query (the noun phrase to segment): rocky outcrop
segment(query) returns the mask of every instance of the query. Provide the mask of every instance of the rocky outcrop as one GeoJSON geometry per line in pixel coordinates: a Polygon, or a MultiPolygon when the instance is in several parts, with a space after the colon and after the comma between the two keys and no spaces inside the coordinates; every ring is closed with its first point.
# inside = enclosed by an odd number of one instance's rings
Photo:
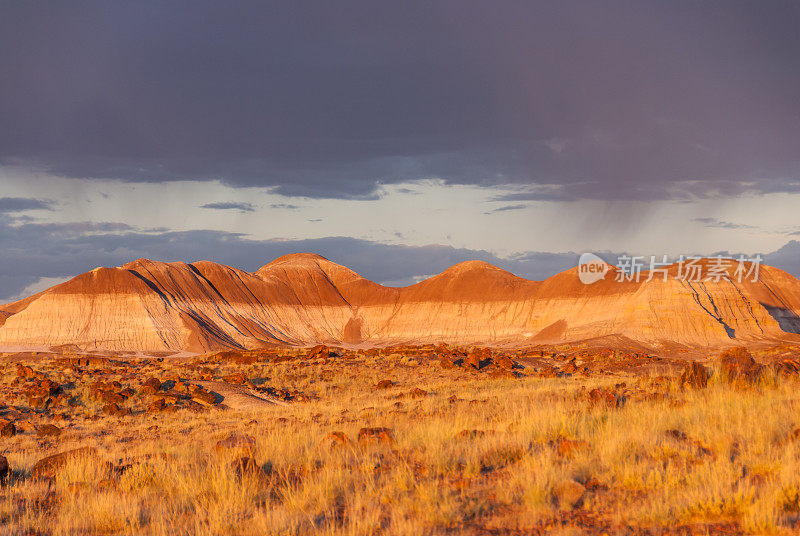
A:
{"type": "Polygon", "coordinates": [[[98,268],[24,300],[0,307],[0,346],[48,347],[69,344],[84,349],[171,351],[182,350],[198,352],[229,348],[256,348],[272,344],[315,345],[428,343],[446,342],[481,345],[558,343],[617,335],[652,346],[684,345],[705,347],[746,343],[763,340],[800,340],[800,281],[783,271],[762,266],[759,281],[738,283],[729,279],[691,283],[674,279],[617,283],[613,267],[605,279],[591,285],[581,284],[575,268],[540,282],[523,279],[486,263],[470,260],[415,285],[402,288],[384,287],[366,279],[349,269],[312,254],[294,254],[277,259],[252,273],[206,261],[189,264],[157,262],[141,259],[116,268],[98,268]]]}

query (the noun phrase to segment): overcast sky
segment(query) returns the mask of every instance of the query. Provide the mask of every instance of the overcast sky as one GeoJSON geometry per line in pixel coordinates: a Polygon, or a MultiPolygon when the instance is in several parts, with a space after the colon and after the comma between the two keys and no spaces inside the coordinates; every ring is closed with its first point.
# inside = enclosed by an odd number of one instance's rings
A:
{"type": "Polygon", "coordinates": [[[18,297],[99,265],[118,265],[137,257],[187,261],[210,259],[253,270],[284,252],[314,250],[384,283],[407,284],[464,259],[480,258],[537,279],[569,266],[581,251],[642,252],[673,255],[781,251],[771,259],[800,275],[800,185],[800,2],[642,2],[438,2],[165,2],[0,2],[0,301],[18,297]]]}

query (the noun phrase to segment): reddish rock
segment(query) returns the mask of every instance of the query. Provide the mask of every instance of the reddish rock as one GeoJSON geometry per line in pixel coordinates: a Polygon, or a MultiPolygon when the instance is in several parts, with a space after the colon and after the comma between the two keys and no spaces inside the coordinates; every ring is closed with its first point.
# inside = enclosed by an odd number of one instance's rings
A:
{"type": "Polygon", "coordinates": [[[143,383],[141,389],[140,387],[140,392],[146,391],[151,394],[157,392],[161,389],[161,381],[154,377],[148,377],[143,383]]]}
{"type": "Polygon", "coordinates": [[[509,357],[505,355],[499,355],[492,358],[494,364],[503,369],[511,370],[511,369],[515,368],[515,362],[509,357]]]}
{"type": "Polygon", "coordinates": [[[692,362],[685,367],[679,379],[679,384],[683,387],[689,387],[695,389],[704,389],[707,387],[709,375],[709,370],[701,364],[697,362],[692,362]]]}
{"type": "Polygon", "coordinates": [[[351,442],[348,436],[344,432],[338,431],[333,431],[326,435],[320,442],[320,446],[331,449],[348,447],[351,446],[351,442]]]}
{"type": "Polygon", "coordinates": [[[775,373],[779,376],[785,378],[797,378],[800,374],[800,359],[792,358],[788,358],[775,363],[772,366],[775,373]]]}
{"type": "Polygon", "coordinates": [[[59,436],[62,432],[60,428],[54,425],[50,424],[45,424],[37,427],[37,435],[41,437],[55,437],[59,436]]]}
{"type": "Polygon", "coordinates": [[[598,388],[594,388],[588,394],[589,403],[593,407],[598,407],[619,408],[625,405],[626,400],[625,396],[606,389],[598,388]]]}
{"type": "Polygon", "coordinates": [[[166,406],[164,399],[160,398],[152,402],[148,407],[147,411],[150,413],[156,413],[160,412],[164,410],[166,406]]]}
{"type": "Polygon", "coordinates": [[[155,394],[156,400],[161,400],[164,404],[169,405],[173,405],[181,401],[181,397],[179,394],[171,392],[160,392],[155,394]]]}
{"type": "Polygon", "coordinates": [[[566,363],[561,367],[561,372],[567,374],[573,374],[578,373],[579,369],[576,363],[576,358],[572,358],[566,363]]]}
{"type": "Polygon", "coordinates": [[[50,395],[54,395],[60,392],[61,388],[61,385],[49,379],[45,378],[40,381],[38,386],[40,390],[50,395]]]}
{"type": "Polygon", "coordinates": [[[125,401],[125,397],[121,394],[110,391],[103,391],[100,395],[100,399],[103,403],[108,404],[121,404],[125,401]]]}
{"type": "Polygon", "coordinates": [[[46,409],[51,406],[52,402],[52,398],[46,395],[42,394],[34,394],[28,396],[28,404],[30,408],[37,409],[46,409]]]}
{"type": "Polygon", "coordinates": [[[456,367],[457,366],[449,356],[445,355],[444,355],[439,358],[439,363],[442,368],[447,369],[452,369],[456,367]]]}
{"type": "Polygon", "coordinates": [[[242,385],[248,382],[247,377],[242,373],[233,373],[222,378],[224,381],[231,384],[242,385]]]}
{"type": "Polygon", "coordinates": [[[456,436],[456,438],[461,439],[475,439],[482,438],[488,435],[494,435],[496,431],[490,430],[465,429],[460,431],[456,436]]]}
{"type": "Polygon", "coordinates": [[[190,388],[190,384],[183,382],[178,382],[173,386],[172,391],[181,395],[187,395],[191,392],[190,388]]]}
{"type": "Polygon", "coordinates": [[[152,395],[159,391],[158,390],[149,385],[144,385],[139,388],[139,394],[144,395],[152,395]]]}
{"type": "Polygon", "coordinates": [[[586,489],[583,485],[576,481],[572,480],[567,480],[561,482],[553,487],[552,493],[553,501],[558,508],[565,510],[571,510],[577,508],[582,504],[586,489]]]}
{"type": "Polygon", "coordinates": [[[0,483],[6,484],[10,470],[9,464],[7,458],[4,456],[0,456],[0,483]]]}
{"type": "Polygon", "coordinates": [[[338,357],[339,353],[335,351],[324,345],[318,345],[313,347],[309,350],[308,357],[309,360],[318,359],[327,359],[333,357],[338,357]]]}
{"type": "MultiPolygon", "coordinates": [[[[665,431],[665,435],[680,443],[684,444],[690,448],[698,459],[700,458],[709,457],[716,458],[716,454],[713,449],[710,448],[703,444],[700,440],[694,439],[684,432],[676,429],[670,429],[665,431]]],[[[738,445],[737,447],[733,450],[738,450],[738,445]]]]}
{"type": "Polygon", "coordinates": [[[214,448],[217,455],[221,457],[233,458],[248,457],[252,457],[255,451],[256,445],[255,439],[246,434],[237,432],[231,432],[228,436],[217,442],[214,448]]]}
{"type": "Polygon", "coordinates": [[[394,384],[391,380],[385,379],[378,382],[375,387],[377,389],[386,389],[392,387],[394,384]]]}
{"type": "Polygon", "coordinates": [[[723,380],[741,387],[746,386],[752,386],[759,382],[762,377],[764,367],[755,361],[750,353],[747,349],[741,347],[737,347],[726,350],[719,357],[720,367],[720,375],[723,380]]]}
{"type": "Polygon", "coordinates": [[[394,443],[393,430],[385,427],[366,427],[360,429],[358,433],[358,443],[363,447],[367,447],[377,445],[392,446],[394,443]]]}
{"type": "Polygon", "coordinates": [[[409,392],[409,396],[413,398],[418,398],[427,396],[429,393],[426,391],[420,388],[414,388],[409,392]]]}
{"type": "Polygon", "coordinates": [[[13,437],[16,433],[16,427],[13,421],[0,421],[0,437],[13,437]]]}
{"type": "Polygon", "coordinates": [[[469,369],[480,370],[480,357],[476,353],[472,352],[467,354],[463,361],[462,366],[469,369]]]}
{"type": "Polygon", "coordinates": [[[59,453],[42,459],[36,462],[31,470],[31,479],[54,479],[57,473],[70,461],[76,459],[83,459],[98,460],[99,456],[95,448],[91,447],[83,447],[59,453]]]}
{"type": "Polygon", "coordinates": [[[250,479],[255,480],[259,480],[265,477],[265,474],[261,466],[251,457],[241,457],[231,462],[231,468],[237,480],[250,479]]]}
{"type": "Polygon", "coordinates": [[[589,443],[583,440],[573,440],[565,438],[560,438],[555,442],[556,452],[560,457],[571,458],[580,451],[588,450],[589,446],[589,443]]]}
{"type": "Polygon", "coordinates": [[[192,395],[192,400],[203,405],[212,405],[217,403],[217,397],[212,393],[208,391],[204,390],[196,390],[192,395]]]}
{"type": "Polygon", "coordinates": [[[39,373],[35,371],[30,367],[24,365],[18,362],[17,367],[17,376],[21,378],[33,378],[39,376],[39,373]]]}
{"type": "Polygon", "coordinates": [[[202,381],[209,381],[213,380],[214,376],[213,371],[210,369],[206,367],[202,367],[197,371],[199,375],[199,379],[202,381]]]}
{"type": "Polygon", "coordinates": [[[108,414],[108,415],[120,417],[124,416],[128,416],[132,414],[131,408],[121,408],[119,405],[111,403],[103,407],[103,412],[108,414]]]}

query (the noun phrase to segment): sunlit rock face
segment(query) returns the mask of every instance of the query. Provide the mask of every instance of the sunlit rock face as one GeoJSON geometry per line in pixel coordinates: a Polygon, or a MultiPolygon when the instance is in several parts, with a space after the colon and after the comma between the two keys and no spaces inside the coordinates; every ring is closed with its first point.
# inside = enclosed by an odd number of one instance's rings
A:
{"type": "Polygon", "coordinates": [[[580,282],[576,268],[539,282],[524,279],[478,260],[460,264],[415,285],[401,288],[385,287],[367,280],[351,270],[313,254],[293,254],[278,259],[251,273],[211,262],[167,263],[141,259],[116,268],[98,268],[26,299],[0,307],[0,346],[45,347],[72,343],[83,349],[205,351],[223,348],[254,348],[271,344],[351,344],[374,345],[438,342],[492,345],[522,345],[577,341],[616,335],[655,347],[682,345],[699,347],[800,339],[800,281],[779,269],[761,266],[759,280],[737,282],[736,278],[691,282],[670,277],[618,282],[613,267],[604,279],[588,286],[580,282]]]}

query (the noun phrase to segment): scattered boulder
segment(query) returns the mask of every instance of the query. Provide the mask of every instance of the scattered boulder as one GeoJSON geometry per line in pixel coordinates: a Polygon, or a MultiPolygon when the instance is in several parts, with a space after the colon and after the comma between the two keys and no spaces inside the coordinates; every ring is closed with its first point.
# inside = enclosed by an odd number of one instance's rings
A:
{"type": "Polygon", "coordinates": [[[217,396],[214,394],[206,390],[196,390],[192,395],[192,400],[198,403],[205,405],[212,405],[217,403],[217,396]]]}
{"type": "Polygon", "coordinates": [[[394,384],[391,380],[385,379],[378,382],[375,387],[377,389],[386,389],[392,387],[394,384]]]}
{"type": "Polygon", "coordinates": [[[123,404],[127,397],[119,392],[115,391],[113,386],[108,386],[111,388],[93,390],[92,395],[93,393],[94,398],[105,404],[123,404]]]}
{"type": "Polygon", "coordinates": [[[576,362],[576,358],[572,358],[566,363],[561,367],[561,372],[567,374],[573,374],[578,373],[579,369],[576,362]]]}
{"type": "Polygon", "coordinates": [[[215,444],[215,452],[219,457],[230,458],[252,457],[255,451],[256,445],[254,438],[246,434],[238,432],[232,432],[227,436],[215,444]]]}
{"type": "Polygon", "coordinates": [[[13,421],[0,421],[0,437],[13,437],[16,433],[16,427],[13,421]]]}
{"type": "Polygon", "coordinates": [[[439,359],[439,363],[442,368],[447,369],[452,369],[457,367],[456,363],[447,355],[442,355],[439,359]]]}
{"type": "Polygon", "coordinates": [[[682,388],[689,387],[695,389],[705,389],[708,384],[708,379],[710,375],[709,370],[703,365],[697,362],[692,362],[685,367],[679,379],[679,383],[682,388]]]}
{"type": "Polygon", "coordinates": [[[686,432],[675,429],[670,429],[665,431],[666,436],[690,448],[695,456],[699,458],[709,457],[716,458],[716,454],[714,450],[704,444],[699,440],[690,437],[686,432]]]}
{"type": "Polygon", "coordinates": [[[377,446],[392,446],[394,443],[393,430],[385,427],[366,427],[360,429],[358,433],[358,442],[362,447],[377,446]]]}
{"type": "Polygon", "coordinates": [[[476,353],[471,352],[466,355],[463,361],[462,366],[470,369],[479,370],[481,365],[480,358],[476,353]]]}
{"type": "Polygon", "coordinates": [[[565,510],[571,510],[577,508],[582,504],[586,489],[584,485],[574,480],[565,480],[554,486],[552,492],[553,503],[559,508],[565,510]]]}
{"type": "Polygon", "coordinates": [[[145,380],[140,388],[139,392],[142,394],[153,394],[157,392],[161,389],[161,381],[154,377],[150,377],[145,380]]]}
{"type": "Polygon", "coordinates": [[[60,428],[54,425],[50,424],[45,424],[38,427],[36,431],[38,436],[43,437],[55,437],[59,436],[62,432],[60,428]]]}
{"type": "Polygon", "coordinates": [[[258,362],[258,355],[251,353],[245,353],[234,351],[222,351],[215,354],[215,357],[223,361],[230,361],[237,364],[252,364],[258,362]]]}
{"type": "Polygon", "coordinates": [[[148,413],[156,413],[160,412],[164,410],[166,406],[166,401],[162,398],[158,398],[149,405],[147,409],[148,413]]]}
{"type": "Polygon", "coordinates": [[[796,379],[800,374],[800,359],[796,358],[787,358],[773,364],[772,367],[776,375],[785,379],[796,379]]]}
{"type": "Polygon", "coordinates": [[[96,449],[92,447],[81,447],[49,456],[39,460],[34,465],[31,470],[31,479],[54,479],[59,471],[69,462],[76,459],[89,459],[94,460],[99,459],[96,449]]]}
{"type": "Polygon", "coordinates": [[[511,369],[515,368],[516,364],[511,358],[506,355],[497,355],[499,356],[494,356],[492,360],[494,364],[503,369],[511,370],[511,369]]]}
{"type": "Polygon", "coordinates": [[[0,483],[5,484],[7,481],[10,470],[9,464],[7,458],[4,456],[0,456],[0,483]]]}
{"type": "Polygon", "coordinates": [[[566,458],[573,458],[577,452],[589,449],[589,442],[582,440],[573,440],[561,437],[554,442],[555,449],[558,456],[566,458]]]}
{"type": "Polygon", "coordinates": [[[28,379],[40,379],[45,377],[41,372],[35,370],[28,366],[24,365],[20,363],[17,363],[17,368],[16,373],[19,378],[28,379]]]}
{"type": "Polygon", "coordinates": [[[308,357],[309,360],[318,359],[326,359],[334,357],[339,357],[340,354],[336,351],[324,345],[318,345],[313,347],[309,350],[308,357]]]}
{"type": "Polygon", "coordinates": [[[320,442],[320,446],[333,450],[333,449],[348,447],[352,444],[349,438],[344,432],[338,431],[333,431],[326,435],[320,442]]]}
{"type": "Polygon", "coordinates": [[[755,361],[749,351],[742,347],[737,347],[726,350],[719,357],[720,369],[720,374],[723,380],[741,387],[748,387],[753,386],[761,380],[764,367],[755,361]]]}
{"type": "Polygon", "coordinates": [[[591,406],[594,407],[620,408],[624,406],[627,398],[623,395],[612,391],[608,389],[598,388],[594,388],[588,394],[588,399],[591,406]]]}
{"type": "Polygon", "coordinates": [[[418,387],[413,389],[409,392],[409,396],[413,398],[418,398],[427,396],[429,393],[426,391],[418,387]]]}
{"type": "Polygon", "coordinates": [[[265,476],[263,469],[252,457],[242,457],[232,461],[230,465],[237,480],[249,479],[260,480],[265,476]]]}
{"type": "Polygon", "coordinates": [[[132,414],[132,410],[129,408],[121,408],[117,403],[113,403],[107,405],[103,407],[103,412],[109,415],[114,416],[120,417],[127,416],[132,414]]]}
{"type": "Polygon", "coordinates": [[[462,439],[475,439],[482,438],[488,435],[494,435],[496,431],[490,430],[466,429],[459,431],[455,438],[462,439]]]}
{"type": "Polygon", "coordinates": [[[38,392],[28,392],[28,405],[33,409],[46,409],[50,407],[52,403],[52,398],[46,394],[42,394],[38,392]]]}
{"type": "Polygon", "coordinates": [[[242,385],[248,383],[248,379],[243,373],[239,372],[240,373],[235,373],[222,377],[223,381],[232,384],[238,385],[242,385]]]}

